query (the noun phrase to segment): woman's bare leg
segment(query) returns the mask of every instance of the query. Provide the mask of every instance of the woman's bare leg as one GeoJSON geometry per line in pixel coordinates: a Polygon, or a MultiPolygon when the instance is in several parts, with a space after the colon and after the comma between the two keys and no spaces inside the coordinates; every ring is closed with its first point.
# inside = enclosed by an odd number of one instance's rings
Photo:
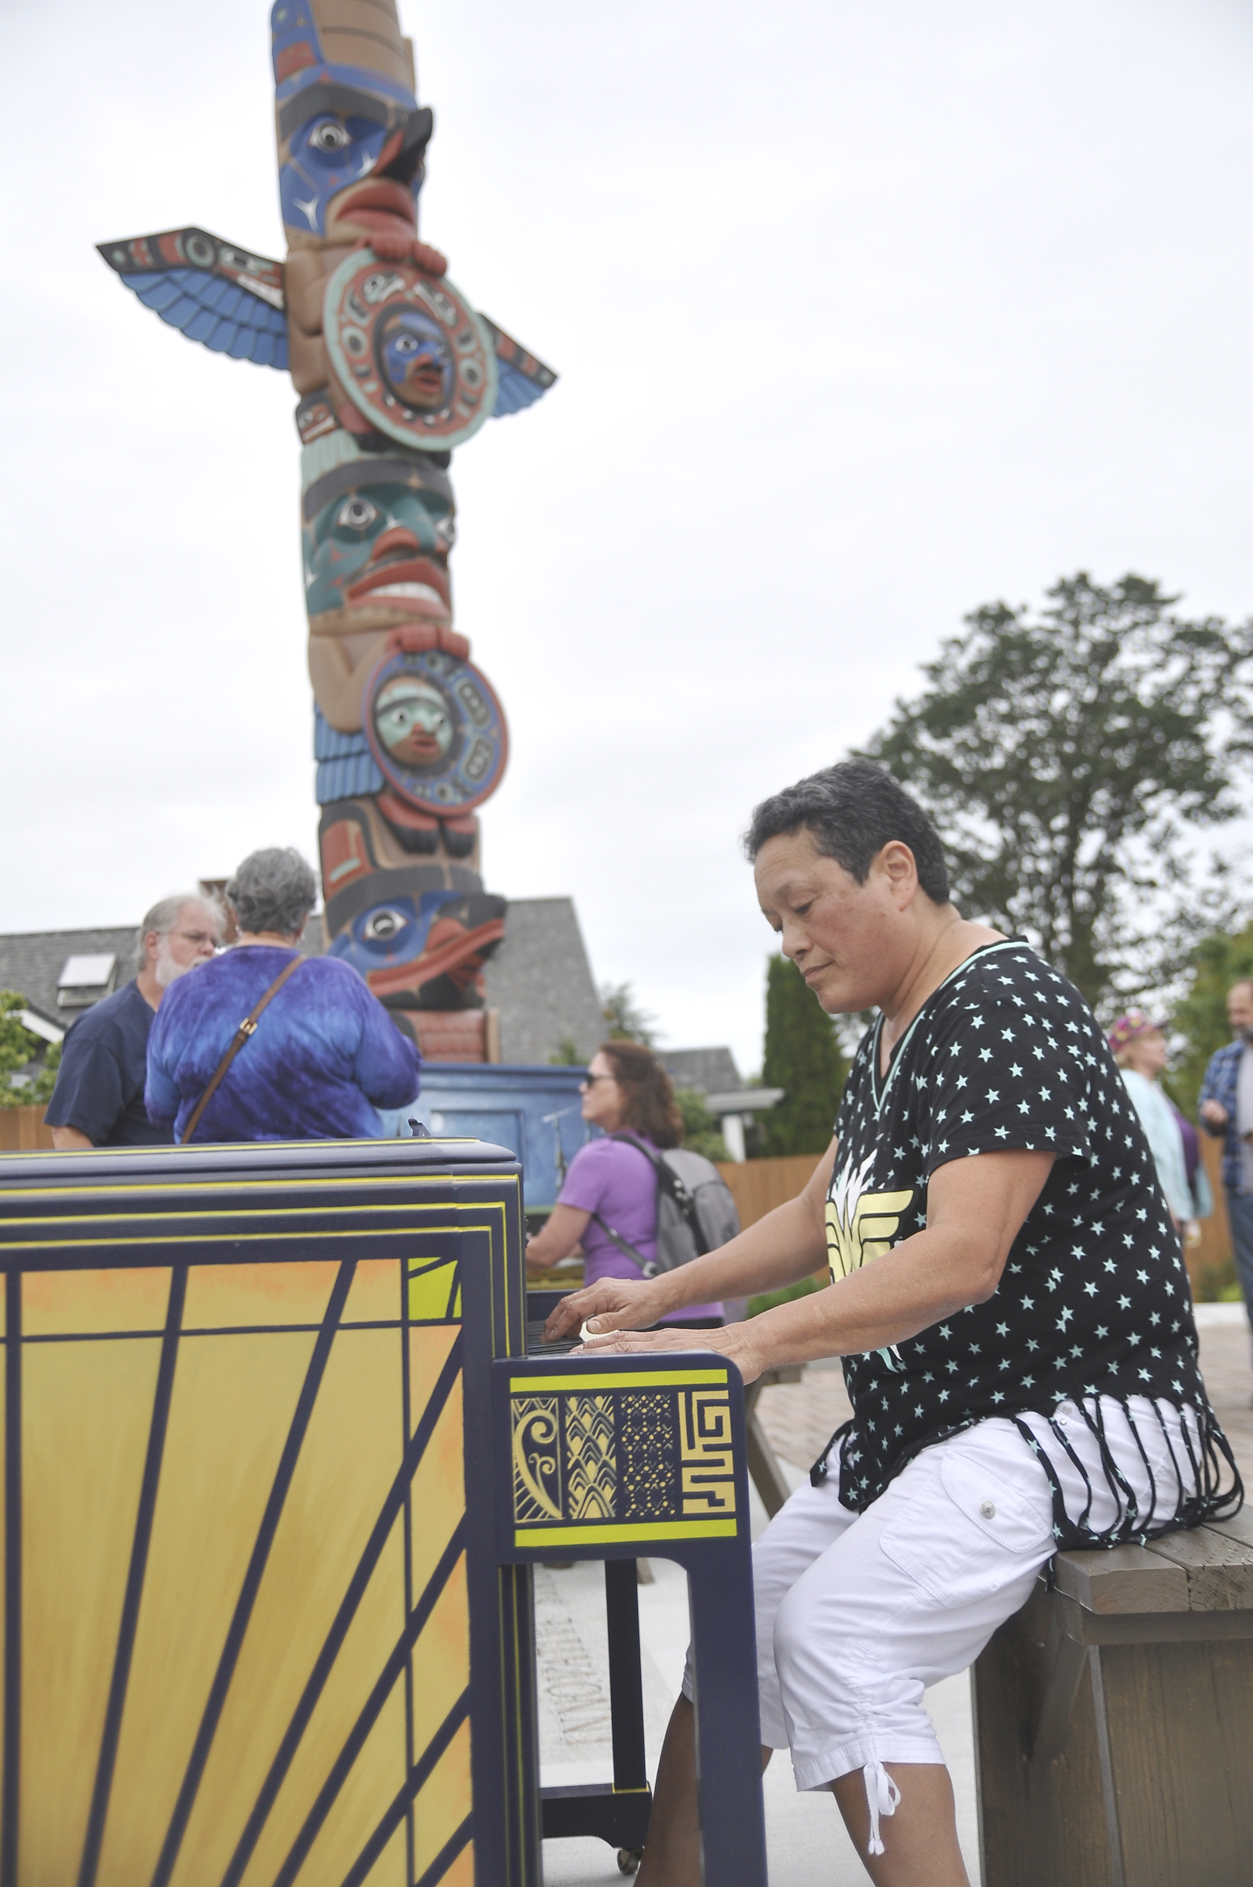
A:
{"type": "Polygon", "coordinates": [[[880,1836],[886,1852],[876,1857],[867,1856],[869,1813],[863,1772],[857,1769],[837,1779],[831,1787],[854,1845],[876,1887],[970,1887],[957,1838],[953,1792],[948,1770],[941,1764],[888,1764],[884,1766],[901,1791],[901,1798],[892,1815],[880,1817],[880,1836]]]}
{"type": "MultiPolygon", "coordinates": [[[[880,1856],[868,1857],[869,1814],[863,1773],[857,1769],[830,1785],[848,1830],[875,1887],[970,1887],[957,1838],[952,1784],[946,1767],[936,1764],[886,1764],[902,1795],[893,1815],[880,1817],[880,1834],[886,1851],[880,1856]]],[[[699,1887],[701,1872],[694,1710],[687,1698],[679,1697],[673,1711],[660,1758],[644,1857],[636,1879],[637,1887],[699,1887]]],[[[762,1768],[766,1767],[774,1751],[762,1747],[762,1768]]]]}
{"type": "MultiPolygon", "coordinates": [[[[643,1861],[636,1877],[636,1887],[699,1887],[702,1880],[697,1786],[694,1709],[690,1702],[682,1696],[676,1701],[661,1753],[643,1861]]],[[[763,1770],[774,1751],[762,1747],[763,1770]]]]}

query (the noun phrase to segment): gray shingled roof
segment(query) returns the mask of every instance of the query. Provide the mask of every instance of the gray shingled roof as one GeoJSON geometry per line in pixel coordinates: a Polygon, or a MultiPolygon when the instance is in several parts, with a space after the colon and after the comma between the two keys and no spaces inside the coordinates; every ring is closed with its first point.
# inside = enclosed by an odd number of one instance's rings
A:
{"type": "Polygon", "coordinates": [[[12,934],[0,937],[0,989],[16,991],[36,1010],[66,1027],[82,1010],[57,1008],[57,979],[67,959],[75,955],[112,954],[117,957],[115,987],[119,988],[136,973],[137,927],[12,934]]]}
{"type": "Polygon", "coordinates": [[[725,1046],[670,1050],[659,1048],[656,1053],[677,1087],[695,1089],[704,1094],[729,1094],[743,1089],[746,1085],[738,1070],[731,1051],[725,1046]]]}
{"type": "Polygon", "coordinates": [[[484,968],[488,1004],[500,1011],[502,1060],[506,1063],[547,1063],[565,1040],[573,1041],[584,1060],[591,1058],[606,1029],[572,898],[555,897],[508,902],[505,939],[484,968]]]}

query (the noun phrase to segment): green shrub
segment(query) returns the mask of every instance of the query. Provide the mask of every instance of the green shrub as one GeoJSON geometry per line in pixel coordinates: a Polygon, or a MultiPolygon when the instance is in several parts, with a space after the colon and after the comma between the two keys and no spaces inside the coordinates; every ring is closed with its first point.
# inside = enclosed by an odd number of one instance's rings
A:
{"type": "Polygon", "coordinates": [[[746,1307],[746,1319],[782,1304],[800,1299],[826,1286],[812,1277],[808,1277],[778,1291],[761,1294],[750,1298],[746,1307]]]}

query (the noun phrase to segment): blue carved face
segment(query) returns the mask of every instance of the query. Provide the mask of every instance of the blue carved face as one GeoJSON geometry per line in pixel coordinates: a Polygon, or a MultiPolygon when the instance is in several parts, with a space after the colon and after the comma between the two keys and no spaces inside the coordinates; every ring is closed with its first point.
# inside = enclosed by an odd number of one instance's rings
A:
{"type": "MultiPolygon", "coordinates": [[[[403,226],[416,227],[415,199],[422,182],[424,153],[433,129],[433,116],[405,86],[382,72],[338,63],[325,56],[320,34],[307,0],[277,0],[271,15],[281,200],[284,224],[295,233],[335,235],[337,222],[350,222],[353,209],[364,213],[365,230],[396,221],[403,226]]],[[[362,233],[362,223],[345,233],[350,242],[362,233]]]]}
{"type": "MultiPolygon", "coordinates": [[[[381,481],[338,492],[304,525],[303,542],[307,609],[311,618],[333,610],[365,609],[387,603],[402,615],[448,621],[451,611],[447,558],[456,534],[452,506],[440,491],[381,481]]],[[[370,478],[369,466],[362,466],[363,481],[370,478]]]]}
{"type": "Polygon", "coordinates": [[[289,139],[287,160],[280,166],[280,198],[283,222],[291,228],[325,234],[327,209],[333,197],[372,174],[388,141],[394,141],[388,125],[364,116],[321,111],[298,128],[289,139]]]}
{"type": "Polygon", "coordinates": [[[404,407],[423,412],[441,412],[452,400],[455,372],[449,344],[437,321],[417,308],[401,307],[387,312],[380,321],[377,344],[383,378],[404,407]]]}
{"type": "Polygon", "coordinates": [[[392,966],[413,962],[422,954],[433,922],[442,906],[464,895],[447,889],[422,893],[416,901],[410,894],[391,896],[361,912],[330,946],[329,954],[348,962],[363,975],[392,966]]]}

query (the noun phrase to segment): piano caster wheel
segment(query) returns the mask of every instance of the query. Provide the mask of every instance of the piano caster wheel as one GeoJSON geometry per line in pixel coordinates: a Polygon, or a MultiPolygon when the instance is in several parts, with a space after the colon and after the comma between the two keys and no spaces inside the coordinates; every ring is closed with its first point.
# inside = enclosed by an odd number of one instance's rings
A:
{"type": "Polygon", "coordinates": [[[619,1850],[617,1856],[617,1863],[619,1871],[626,1876],[634,1875],[638,1869],[643,1853],[643,1849],[624,1849],[619,1850]]]}

